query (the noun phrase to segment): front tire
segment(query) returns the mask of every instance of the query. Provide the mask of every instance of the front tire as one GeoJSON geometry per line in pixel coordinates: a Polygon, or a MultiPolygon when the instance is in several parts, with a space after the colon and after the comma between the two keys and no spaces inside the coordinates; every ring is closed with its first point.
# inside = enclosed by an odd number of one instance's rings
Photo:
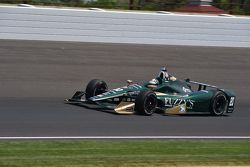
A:
{"type": "Polygon", "coordinates": [[[138,114],[143,115],[149,116],[153,114],[155,112],[157,105],[157,99],[156,95],[153,91],[149,90],[145,90],[140,92],[136,99],[136,107],[135,107],[138,114]]]}
{"type": "Polygon", "coordinates": [[[94,79],[90,81],[87,86],[85,91],[85,95],[86,99],[88,99],[92,97],[103,93],[107,91],[108,89],[106,82],[98,79],[94,79]]]}
{"type": "Polygon", "coordinates": [[[225,113],[227,109],[228,103],[227,99],[224,93],[220,91],[217,91],[214,95],[211,101],[210,107],[210,111],[211,115],[217,116],[221,116],[225,113]]]}

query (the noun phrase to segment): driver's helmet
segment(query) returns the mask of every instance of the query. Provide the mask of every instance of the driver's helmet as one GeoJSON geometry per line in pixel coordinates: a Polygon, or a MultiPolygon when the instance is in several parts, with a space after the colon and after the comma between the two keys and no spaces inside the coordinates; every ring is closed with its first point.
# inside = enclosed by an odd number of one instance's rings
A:
{"type": "Polygon", "coordinates": [[[167,71],[166,67],[161,67],[161,71],[167,72],[167,71]]]}

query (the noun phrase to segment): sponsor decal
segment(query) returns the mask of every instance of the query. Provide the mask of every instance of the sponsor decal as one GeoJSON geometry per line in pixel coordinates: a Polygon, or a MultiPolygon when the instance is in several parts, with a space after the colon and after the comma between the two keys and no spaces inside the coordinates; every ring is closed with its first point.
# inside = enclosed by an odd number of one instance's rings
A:
{"type": "Polygon", "coordinates": [[[192,91],[189,89],[184,87],[182,88],[185,93],[190,93],[192,91]]]}
{"type": "Polygon", "coordinates": [[[142,87],[143,86],[136,84],[131,85],[127,86],[130,88],[141,89],[142,87]]]}
{"type": "Polygon", "coordinates": [[[234,106],[235,98],[236,97],[231,97],[230,100],[229,105],[230,107],[234,106]]]}
{"type": "Polygon", "coordinates": [[[125,90],[121,88],[117,88],[115,89],[114,89],[110,91],[106,92],[102,94],[100,95],[102,96],[98,95],[100,97],[108,95],[117,94],[115,93],[125,90]]]}
{"type": "Polygon", "coordinates": [[[128,92],[128,95],[133,96],[133,95],[137,95],[141,92],[139,91],[135,91],[131,92],[128,92]]]}
{"type": "Polygon", "coordinates": [[[189,99],[188,100],[180,99],[165,98],[165,106],[170,107],[178,106],[179,105],[186,104],[187,109],[192,109],[194,105],[194,101],[189,99]]]}
{"type": "Polygon", "coordinates": [[[120,101],[120,98],[114,98],[113,101],[120,101]]]}
{"type": "Polygon", "coordinates": [[[184,105],[181,105],[180,107],[180,111],[178,112],[182,113],[185,113],[186,111],[186,109],[184,105]]]}

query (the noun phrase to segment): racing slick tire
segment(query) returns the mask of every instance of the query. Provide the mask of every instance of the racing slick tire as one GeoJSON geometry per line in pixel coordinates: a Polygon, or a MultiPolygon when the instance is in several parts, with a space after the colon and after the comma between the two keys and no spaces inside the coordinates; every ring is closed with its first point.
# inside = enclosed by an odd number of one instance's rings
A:
{"type": "Polygon", "coordinates": [[[108,89],[106,82],[98,79],[94,79],[90,81],[87,86],[85,92],[85,98],[88,99],[99,94],[106,92],[108,89]]]}
{"type": "Polygon", "coordinates": [[[145,91],[141,91],[138,95],[135,102],[136,105],[135,106],[136,112],[141,115],[149,116],[153,114],[155,112],[157,105],[157,99],[156,95],[153,91],[149,90],[143,90],[145,91]]]}
{"type": "Polygon", "coordinates": [[[227,109],[228,103],[226,96],[223,92],[219,91],[216,91],[211,101],[210,107],[210,111],[211,115],[216,116],[221,116],[225,113],[227,109]]]}

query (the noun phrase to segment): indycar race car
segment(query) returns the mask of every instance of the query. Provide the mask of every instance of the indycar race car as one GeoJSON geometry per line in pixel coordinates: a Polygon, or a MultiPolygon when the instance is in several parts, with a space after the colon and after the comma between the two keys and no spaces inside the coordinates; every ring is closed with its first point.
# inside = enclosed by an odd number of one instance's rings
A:
{"type": "Polygon", "coordinates": [[[179,80],[171,76],[172,77],[165,78],[157,77],[153,82],[149,81],[142,84],[133,84],[131,80],[127,80],[127,86],[109,90],[107,85],[104,81],[97,79],[91,80],[88,84],[85,91],[77,91],[72,98],[64,100],[66,103],[79,105],[87,107],[95,107],[112,110],[116,113],[121,114],[137,114],[149,116],[153,114],[156,111],[161,111],[165,114],[176,114],[199,113],[210,113],[211,115],[220,116],[226,113],[233,113],[235,102],[235,95],[232,91],[218,88],[219,87],[193,81],[189,79],[183,80],[179,80]],[[196,90],[193,89],[197,86],[196,90]]]}

